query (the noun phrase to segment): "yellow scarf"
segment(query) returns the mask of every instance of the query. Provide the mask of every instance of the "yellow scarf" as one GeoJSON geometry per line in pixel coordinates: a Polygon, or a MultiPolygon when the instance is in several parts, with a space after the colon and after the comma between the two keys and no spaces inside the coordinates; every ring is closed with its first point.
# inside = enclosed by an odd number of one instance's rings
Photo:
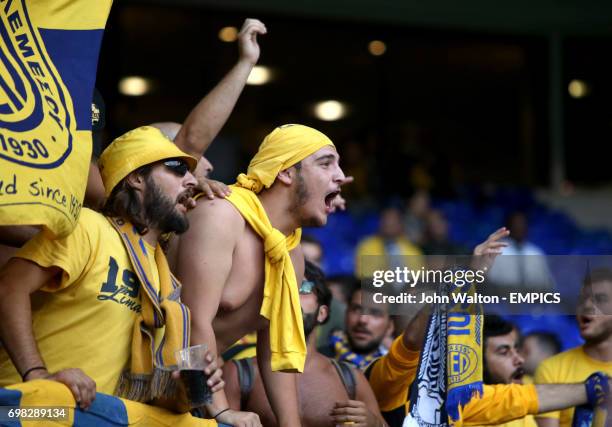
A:
{"type": "Polygon", "coordinates": [[[476,288],[473,282],[468,289],[456,287],[451,292],[458,295],[462,293],[466,295],[466,302],[453,304],[449,307],[447,329],[447,399],[446,406],[448,414],[453,422],[459,420],[462,408],[473,398],[479,398],[483,392],[482,320],[482,306],[476,302],[470,302],[470,298],[476,298],[476,288]]]}
{"type": "Polygon", "coordinates": [[[265,255],[265,280],[264,295],[260,314],[270,321],[271,367],[273,371],[289,370],[302,372],[304,368],[306,349],[298,287],[295,272],[288,252],[300,243],[301,229],[296,230],[287,238],[278,230],[273,228],[257,194],[265,188],[272,186],[279,172],[294,165],[325,146],[335,147],[331,140],[321,132],[306,126],[295,124],[289,124],[277,128],[266,137],[250,163],[246,174],[239,174],[237,182],[232,188],[232,194],[227,198],[239,211],[252,228],[263,239],[265,255]]]}
{"type": "Polygon", "coordinates": [[[260,314],[270,321],[270,328],[271,367],[273,371],[284,370],[296,370],[302,373],[305,362],[306,348],[298,287],[295,273],[289,252],[300,243],[301,229],[297,229],[294,233],[286,237],[278,230],[272,227],[268,217],[256,194],[249,190],[235,186],[231,186],[232,194],[227,198],[238,210],[252,228],[263,239],[265,255],[265,277],[264,294],[260,314]]]}
{"type": "MultiPolygon", "coordinates": [[[[130,223],[114,218],[108,218],[121,237],[130,258],[133,268],[140,280],[141,300],[142,309],[134,324],[132,341],[131,364],[130,369],[122,374],[115,394],[128,399],[143,402],[158,399],[171,402],[176,395],[176,385],[170,374],[175,368],[175,351],[189,346],[190,330],[190,313],[187,307],[179,301],[181,284],[170,272],[166,258],[159,245],[155,249],[155,259],[159,275],[159,293],[155,288],[146,248],[142,239],[130,223]],[[155,343],[155,329],[166,327],[160,343],[155,343]]],[[[174,408],[174,402],[170,405],[174,408]]]]}

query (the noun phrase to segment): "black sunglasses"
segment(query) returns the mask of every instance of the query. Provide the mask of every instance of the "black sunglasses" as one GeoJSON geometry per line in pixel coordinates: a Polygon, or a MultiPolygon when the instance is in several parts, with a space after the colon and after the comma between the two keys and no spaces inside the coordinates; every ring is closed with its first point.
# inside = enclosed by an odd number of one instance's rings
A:
{"type": "Polygon", "coordinates": [[[189,166],[186,161],[179,159],[171,159],[163,162],[164,166],[171,171],[180,177],[184,177],[189,170],[189,166]]]}

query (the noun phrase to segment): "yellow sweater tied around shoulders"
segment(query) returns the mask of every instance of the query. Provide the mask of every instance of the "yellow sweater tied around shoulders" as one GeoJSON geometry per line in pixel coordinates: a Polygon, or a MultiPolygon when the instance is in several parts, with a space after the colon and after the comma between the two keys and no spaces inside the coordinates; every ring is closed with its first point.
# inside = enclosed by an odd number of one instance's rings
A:
{"type": "Polygon", "coordinates": [[[294,165],[325,146],[334,146],[329,138],[317,130],[301,125],[285,125],[277,128],[264,139],[257,153],[250,163],[246,174],[240,174],[235,185],[231,186],[232,194],[227,197],[253,229],[263,239],[265,255],[265,277],[264,294],[260,314],[269,320],[271,360],[271,370],[276,371],[284,370],[303,372],[306,355],[306,346],[303,328],[303,322],[295,271],[289,253],[293,249],[300,243],[301,229],[297,229],[291,235],[286,236],[272,226],[265,210],[257,196],[264,188],[269,188],[274,182],[279,172],[294,165]]]}

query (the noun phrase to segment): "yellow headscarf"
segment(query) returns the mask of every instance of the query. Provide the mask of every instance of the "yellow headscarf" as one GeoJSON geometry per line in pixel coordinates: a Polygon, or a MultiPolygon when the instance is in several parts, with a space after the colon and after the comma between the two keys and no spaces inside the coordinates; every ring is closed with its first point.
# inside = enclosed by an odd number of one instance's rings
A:
{"type": "Polygon", "coordinates": [[[275,180],[279,172],[292,166],[325,146],[333,146],[332,141],[318,130],[302,125],[285,125],[277,128],[264,139],[256,155],[251,161],[246,174],[240,174],[227,199],[235,206],[253,229],[263,239],[265,255],[265,278],[264,295],[260,314],[270,321],[271,367],[273,371],[284,370],[303,371],[306,354],[306,348],[296,275],[288,252],[300,244],[301,228],[286,237],[278,230],[273,227],[257,195],[264,188],[269,188],[275,180]]]}

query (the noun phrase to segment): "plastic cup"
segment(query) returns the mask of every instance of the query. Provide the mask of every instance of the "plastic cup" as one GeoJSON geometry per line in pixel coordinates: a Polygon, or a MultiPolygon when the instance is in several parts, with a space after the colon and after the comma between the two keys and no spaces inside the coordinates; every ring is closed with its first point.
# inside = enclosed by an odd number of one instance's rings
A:
{"type": "Polygon", "coordinates": [[[205,343],[179,350],[175,353],[181,380],[185,388],[186,394],[191,408],[196,408],[212,402],[212,392],[207,383],[208,377],[205,373],[204,370],[208,363],[205,358],[208,347],[205,343]]]}

